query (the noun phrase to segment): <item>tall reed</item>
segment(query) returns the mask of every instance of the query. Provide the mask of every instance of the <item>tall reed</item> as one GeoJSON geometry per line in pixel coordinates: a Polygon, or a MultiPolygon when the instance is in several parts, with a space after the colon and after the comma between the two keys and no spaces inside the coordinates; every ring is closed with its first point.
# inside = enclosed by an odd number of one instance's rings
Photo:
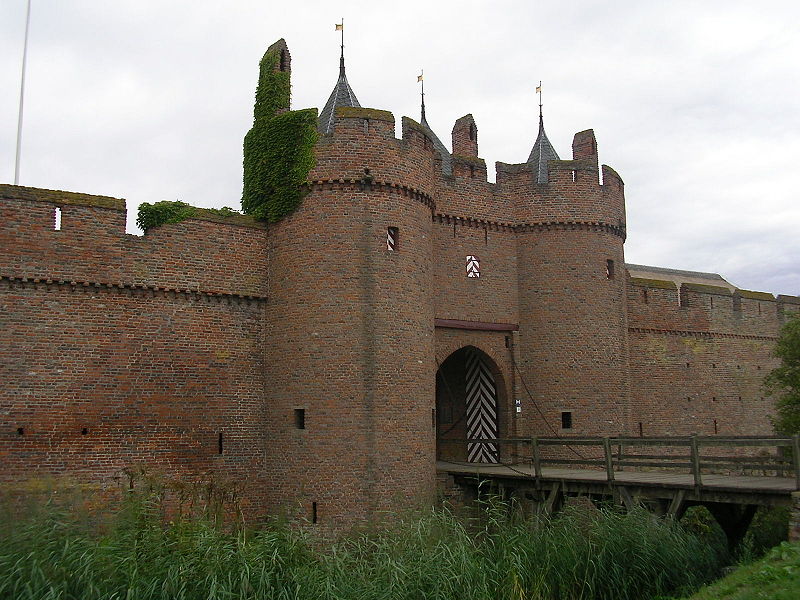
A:
{"type": "Polygon", "coordinates": [[[444,509],[389,518],[379,527],[325,543],[311,537],[310,529],[273,524],[254,531],[227,531],[207,519],[191,517],[164,524],[157,497],[134,497],[100,534],[89,532],[85,523],[53,510],[23,523],[6,523],[0,541],[0,598],[33,599],[232,599],[478,599],[638,600],[687,591],[712,578],[720,566],[714,550],[679,525],[657,521],[645,511],[621,512],[570,507],[555,518],[514,518],[506,505],[491,502],[480,520],[465,520],[444,509]]]}

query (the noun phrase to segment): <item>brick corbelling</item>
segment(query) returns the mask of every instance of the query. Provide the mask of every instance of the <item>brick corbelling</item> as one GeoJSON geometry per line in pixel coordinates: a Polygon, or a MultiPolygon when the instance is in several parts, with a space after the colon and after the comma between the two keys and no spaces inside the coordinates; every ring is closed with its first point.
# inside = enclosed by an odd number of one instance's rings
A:
{"type": "Polygon", "coordinates": [[[719,332],[684,330],[663,329],[651,328],[629,327],[627,331],[638,333],[652,333],[685,337],[722,338],[729,338],[753,340],[766,341],[776,341],[778,336],[764,336],[719,332]]]}
{"type": "Polygon", "coordinates": [[[70,281],[62,279],[57,279],[0,275],[0,281],[8,285],[12,284],[33,286],[38,285],[68,286],[79,290],[98,289],[128,293],[160,293],[173,294],[194,297],[206,297],[212,299],[245,302],[266,302],[267,298],[263,296],[248,295],[225,292],[219,292],[196,289],[184,289],[126,283],[117,283],[82,281],[70,281]]]}
{"type": "Polygon", "coordinates": [[[373,190],[382,192],[387,191],[398,193],[417,201],[432,209],[435,209],[435,203],[430,195],[418,189],[403,185],[387,181],[379,181],[375,180],[367,182],[362,179],[348,178],[349,179],[342,178],[338,179],[323,179],[311,181],[305,184],[305,187],[311,190],[316,190],[333,189],[335,186],[348,191],[362,191],[366,186],[373,190]]]}
{"type": "Polygon", "coordinates": [[[433,215],[434,223],[452,224],[456,223],[466,227],[483,228],[500,231],[513,231],[517,233],[548,231],[554,231],[577,230],[603,232],[610,233],[619,237],[624,240],[626,236],[625,226],[617,226],[599,221],[554,221],[527,223],[514,223],[500,222],[438,213],[433,215]]]}

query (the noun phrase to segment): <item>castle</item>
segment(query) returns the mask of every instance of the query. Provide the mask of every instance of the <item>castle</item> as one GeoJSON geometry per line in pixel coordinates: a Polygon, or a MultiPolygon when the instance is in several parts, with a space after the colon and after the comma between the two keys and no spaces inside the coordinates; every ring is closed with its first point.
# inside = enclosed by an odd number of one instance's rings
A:
{"type": "MultiPolygon", "coordinates": [[[[197,208],[190,219],[149,229],[143,237],[125,234],[125,201],[109,197],[0,185],[0,352],[2,444],[0,476],[7,482],[63,473],[82,481],[103,482],[133,463],[154,465],[176,476],[212,470],[246,482],[246,504],[255,515],[283,510],[325,527],[351,523],[411,502],[430,502],[435,490],[436,460],[487,462],[511,459],[499,443],[464,441],[538,435],[770,434],[771,401],[763,397],[760,380],[776,364],[770,353],[787,313],[800,309],[800,298],[737,289],[716,275],[625,264],[623,249],[626,233],[624,183],[612,168],[598,163],[598,147],[592,130],[575,134],[571,160],[561,160],[545,134],[542,117],[527,163],[496,165],[496,183],[487,182],[487,165],[478,155],[478,126],[470,114],[454,122],[451,153],[426,123],[403,117],[398,138],[392,113],[360,107],[348,83],[342,58],[339,79],[319,118],[320,135],[300,207],[274,224],[197,208]]],[[[281,54],[275,68],[291,73],[290,51],[282,39],[267,51],[281,54]]]]}

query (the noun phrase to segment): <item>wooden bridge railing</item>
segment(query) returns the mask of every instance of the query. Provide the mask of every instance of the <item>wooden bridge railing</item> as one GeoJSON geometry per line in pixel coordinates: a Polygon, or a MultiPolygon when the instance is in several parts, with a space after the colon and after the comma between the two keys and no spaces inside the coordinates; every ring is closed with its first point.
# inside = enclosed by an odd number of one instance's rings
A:
{"type": "Polygon", "coordinates": [[[455,439],[439,438],[438,443],[477,443],[492,444],[499,448],[506,445],[519,446],[530,446],[530,451],[523,454],[515,453],[516,463],[529,462],[535,477],[542,477],[542,465],[571,467],[578,466],[596,467],[605,470],[607,481],[615,481],[615,473],[621,471],[626,467],[656,469],[688,469],[692,475],[695,487],[702,488],[702,476],[712,470],[742,471],[755,470],[765,475],[769,472],[779,476],[795,477],[795,488],[800,490],[800,436],[786,437],[759,437],[685,436],[681,437],[556,437],[508,438],[486,439],[455,439]],[[758,448],[773,450],[765,455],[704,455],[700,452],[705,448],[725,449],[758,448]],[[575,458],[543,456],[542,447],[559,448],[573,453],[575,458]],[[588,453],[594,456],[586,456],[577,448],[594,450],[588,453]],[[641,449],[650,449],[650,453],[643,453],[641,449]]]}

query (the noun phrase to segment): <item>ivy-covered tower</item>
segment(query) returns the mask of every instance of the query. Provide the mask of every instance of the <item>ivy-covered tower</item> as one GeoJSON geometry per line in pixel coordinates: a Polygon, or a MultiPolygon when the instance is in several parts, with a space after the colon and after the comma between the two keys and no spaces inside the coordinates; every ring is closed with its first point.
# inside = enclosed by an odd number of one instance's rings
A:
{"type": "MultiPolygon", "coordinates": [[[[313,150],[314,165],[307,173],[300,204],[291,212],[271,205],[261,213],[276,218],[267,235],[269,280],[265,338],[265,369],[268,383],[264,393],[268,426],[266,446],[274,502],[292,514],[331,528],[370,518],[382,511],[430,501],[434,492],[434,429],[431,421],[434,404],[433,309],[430,291],[431,199],[434,152],[419,130],[408,128],[404,140],[394,138],[394,117],[385,111],[360,108],[346,79],[343,55],[338,80],[320,121],[313,124],[322,133],[313,150]]],[[[271,47],[261,65],[278,65],[277,52],[289,53],[282,41],[271,47]]],[[[291,113],[273,117],[268,126],[291,113]]],[[[274,193],[266,197],[269,204],[274,202],[274,193]]]]}

